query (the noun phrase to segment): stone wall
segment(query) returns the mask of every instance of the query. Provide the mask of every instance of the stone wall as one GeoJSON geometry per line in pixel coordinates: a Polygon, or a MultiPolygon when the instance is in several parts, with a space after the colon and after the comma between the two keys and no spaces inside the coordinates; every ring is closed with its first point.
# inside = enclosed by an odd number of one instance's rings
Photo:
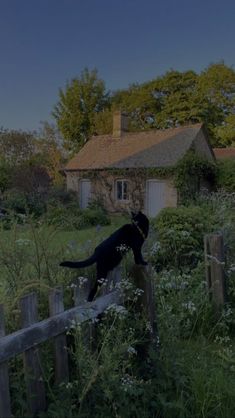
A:
{"type": "MultiPolygon", "coordinates": [[[[109,213],[119,213],[134,210],[140,210],[145,211],[146,201],[146,183],[148,179],[140,177],[137,170],[135,175],[132,171],[132,176],[113,174],[107,171],[100,171],[92,173],[92,175],[85,172],[67,172],[66,179],[67,177],[67,189],[77,192],[79,201],[79,181],[82,179],[90,179],[91,183],[91,199],[101,199],[109,213]],[[116,180],[127,180],[129,187],[129,200],[118,201],[116,197],[116,180]]],[[[173,207],[177,206],[177,191],[174,186],[172,179],[160,179],[166,184],[165,193],[165,207],[173,207]]],[[[152,176],[150,180],[153,180],[152,176]]]]}

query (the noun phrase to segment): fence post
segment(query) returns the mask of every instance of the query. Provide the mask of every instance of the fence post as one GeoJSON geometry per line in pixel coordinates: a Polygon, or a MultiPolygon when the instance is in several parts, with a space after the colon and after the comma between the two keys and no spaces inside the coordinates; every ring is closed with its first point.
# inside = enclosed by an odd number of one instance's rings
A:
{"type": "Polygon", "coordinates": [[[82,278],[77,278],[74,282],[73,284],[74,286],[73,298],[74,302],[74,306],[78,306],[84,303],[86,303],[91,289],[91,282],[88,280],[90,279],[82,278]]]}
{"type": "MultiPolygon", "coordinates": [[[[59,384],[63,382],[67,382],[69,379],[68,356],[66,337],[65,333],[54,337],[55,366],[55,384],[59,384]]],[[[52,289],[49,293],[49,308],[50,316],[53,316],[64,311],[63,294],[63,289],[52,289]]]]}
{"type": "Polygon", "coordinates": [[[224,268],[225,262],[224,249],[223,236],[220,234],[209,234],[204,237],[205,266],[206,272],[206,278],[208,290],[210,292],[210,296],[217,309],[221,307],[227,301],[226,288],[225,275],[224,268]]]}
{"type": "MultiPolygon", "coordinates": [[[[41,367],[40,358],[39,348],[35,347],[27,350],[23,354],[26,384],[28,407],[30,412],[33,417],[40,411],[44,411],[46,408],[46,403],[45,390],[41,367]]],[[[38,321],[37,297],[35,293],[31,293],[20,299],[19,304],[21,312],[21,318],[22,328],[25,328],[33,324],[38,321]]]]}
{"type": "MultiPolygon", "coordinates": [[[[74,306],[78,306],[82,304],[87,302],[88,297],[92,287],[92,283],[89,279],[85,278],[77,278],[74,283],[74,297],[73,295],[74,302],[74,306]]],[[[89,322],[82,325],[82,334],[83,342],[86,348],[89,349],[93,349],[94,343],[95,338],[96,340],[96,332],[94,324],[90,322],[89,322]]]]}
{"type": "Polygon", "coordinates": [[[102,296],[112,291],[118,283],[122,282],[121,281],[121,268],[122,267],[118,266],[111,271],[109,271],[109,272],[106,279],[107,281],[106,283],[102,285],[99,291],[98,295],[101,296],[102,296]]]}
{"type": "MultiPolygon", "coordinates": [[[[0,364],[0,418],[10,418],[11,416],[10,396],[9,385],[9,380],[8,367],[7,362],[0,364]]],[[[0,304],[0,338],[4,336],[5,334],[4,312],[4,309],[2,304],[0,304]]]]}
{"type": "Polygon", "coordinates": [[[136,308],[138,311],[143,313],[143,317],[147,317],[146,318],[149,324],[149,343],[157,345],[158,335],[156,313],[154,297],[154,293],[153,282],[151,276],[151,269],[147,266],[138,265],[134,265],[132,269],[132,273],[134,280],[135,286],[143,291],[139,297],[136,304],[136,308]]]}

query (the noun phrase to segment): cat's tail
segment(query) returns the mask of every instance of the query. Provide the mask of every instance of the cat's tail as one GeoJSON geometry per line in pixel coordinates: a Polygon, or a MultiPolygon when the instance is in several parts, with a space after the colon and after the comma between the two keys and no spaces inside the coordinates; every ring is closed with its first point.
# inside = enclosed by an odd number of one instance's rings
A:
{"type": "Polygon", "coordinates": [[[96,261],[96,257],[94,253],[92,256],[85,260],[81,261],[74,262],[72,261],[65,261],[61,263],[60,262],[60,266],[64,267],[75,268],[81,268],[89,266],[95,263],[96,261]]]}

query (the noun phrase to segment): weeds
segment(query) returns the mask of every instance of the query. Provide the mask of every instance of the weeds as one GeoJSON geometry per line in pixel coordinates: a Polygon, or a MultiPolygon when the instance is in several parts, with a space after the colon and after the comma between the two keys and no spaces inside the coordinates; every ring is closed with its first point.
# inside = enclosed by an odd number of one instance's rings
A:
{"type": "MultiPolygon", "coordinates": [[[[196,237],[192,237],[188,246],[186,209],[181,213],[185,224],[176,228],[178,240],[172,255],[166,244],[158,273],[154,272],[154,278],[159,336],[159,350],[150,348],[147,358],[142,359],[139,354],[141,346],[145,341],[148,332],[146,320],[135,312],[134,305],[140,295],[139,289],[135,288],[129,274],[132,258],[131,254],[126,255],[122,267],[122,278],[121,289],[125,294],[125,306],[111,306],[99,322],[79,326],[75,323],[68,338],[74,342],[68,347],[71,370],[70,381],[56,388],[53,383],[53,366],[52,347],[49,342],[44,347],[42,362],[44,379],[47,387],[48,411],[40,416],[44,418],[87,418],[92,417],[141,418],[233,418],[235,407],[235,351],[234,334],[235,270],[234,197],[221,192],[210,196],[205,194],[198,197],[197,206],[202,209],[190,212],[197,217],[196,237]],[[226,268],[229,302],[221,311],[220,316],[215,317],[207,292],[201,246],[205,222],[209,230],[223,232],[226,248],[226,268]],[[197,246],[196,262],[191,263],[193,243],[194,238],[197,246]],[[181,250],[184,258],[184,266],[179,266],[181,250]],[[178,263],[163,264],[167,257],[178,263]],[[206,221],[199,222],[202,215],[206,214],[206,221]],[[90,331],[95,328],[96,332],[95,340],[90,331]],[[208,219],[214,220],[209,226],[208,219]]],[[[47,316],[47,289],[63,283],[65,291],[65,305],[69,306],[72,297],[71,292],[74,273],[65,274],[57,265],[66,255],[73,259],[86,257],[103,238],[102,230],[94,229],[90,242],[87,235],[83,243],[78,238],[66,240],[60,245],[57,229],[28,218],[23,226],[12,222],[10,231],[4,231],[0,237],[0,270],[1,274],[0,297],[6,307],[9,330],[17,327],[17,302],[22,295],[33,289],[39,293],[41,318],[47,316]]],[[[18,418],[26,416],[25,388],[22,384],[22,369],[21,358],[10,361],[13,405],[14,414],[18,418]]],[[[169,239],[161,243],[158,232],[153,229],[145,248],[146,256],[152,258],[157,256],[160,248],[169,239]]],[[[83,281],[87,276],[92,281],[94,269],[82,270],[83,281]]],[[[189,226],[190,234],[195,234],[193,219],[189,226]]],[[[173,222],[171,228],[174,234],[173,222]]]]}

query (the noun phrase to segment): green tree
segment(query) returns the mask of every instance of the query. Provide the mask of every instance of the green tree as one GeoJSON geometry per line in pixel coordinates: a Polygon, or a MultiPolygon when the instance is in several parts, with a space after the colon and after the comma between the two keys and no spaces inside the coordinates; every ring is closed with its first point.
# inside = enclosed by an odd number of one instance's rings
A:
{"type": "Polygon", "coordinates": [[[63,142],[60,134],[55,126],[45,121],[42,125],[37,141],[37,153],[34,157],[33,165],[38,165],[44,168],[47,172],[54,185],[62,185],[64,182],[64,178],[61,173],[61,169],[65,160],[66,156],[62,146],[63,142]]]}
{"type": "Polygon", "coordinates": [[[198,84],[198,93],[201,98],[203,98],[202,103],[208,103],[208,111],[205,113],[204,122],[214,138],[214,144],[226,146],[230,145],[234,142],[235,136],[234,132],[235,122],[234,113],[235,115],[235,71],[222,62],[220,63],[210,65],[206,70],[201,73],[198,84]]]}
{"type": "Polygon", "coordinates": [[[0,132],[0,157],[8,164],[13,167],[20,164],[24,161],[30,159],[35,152],[35,134],[30,132],[13,130],[9,130],[1,129],[0,132]]]}
{"type": "Polygon", "coordinates": [[[54,108],[53,115],[57,123],[57,125],[64,138],[64,145],[69,151],[76,152],[81,148],[91,135],[95,133],[95,114],[103,111],[108,105],[108,95],[105,90],[105,86],[104,81],[98,78],[97,70],[89,71],[87,68],[82,71],[81,76],[73,79],[67,83],[65,90],[59,89],[59,101],[54,108]]]}
{"type": "Polygon", "coordinates": [[[12,180],[12,170],[10,166],[6,162],[6,161],[1,158],[0,159],[0,191],[1,193],[5,192],[8,188],[10,188],[12,180]]]}
{"type": "Polygon", "coordinates": [[[128,113],[130,120],[130,130],[144,130],[149,129],[154,126],[154,116],[156,112],[158,107],[158,103],[149,83],[140,85],[136,84],[130,85],[128,89],[116,91],[113,95],[112,100],[112,108],[115,110],[120,109],[128,113]]]}

